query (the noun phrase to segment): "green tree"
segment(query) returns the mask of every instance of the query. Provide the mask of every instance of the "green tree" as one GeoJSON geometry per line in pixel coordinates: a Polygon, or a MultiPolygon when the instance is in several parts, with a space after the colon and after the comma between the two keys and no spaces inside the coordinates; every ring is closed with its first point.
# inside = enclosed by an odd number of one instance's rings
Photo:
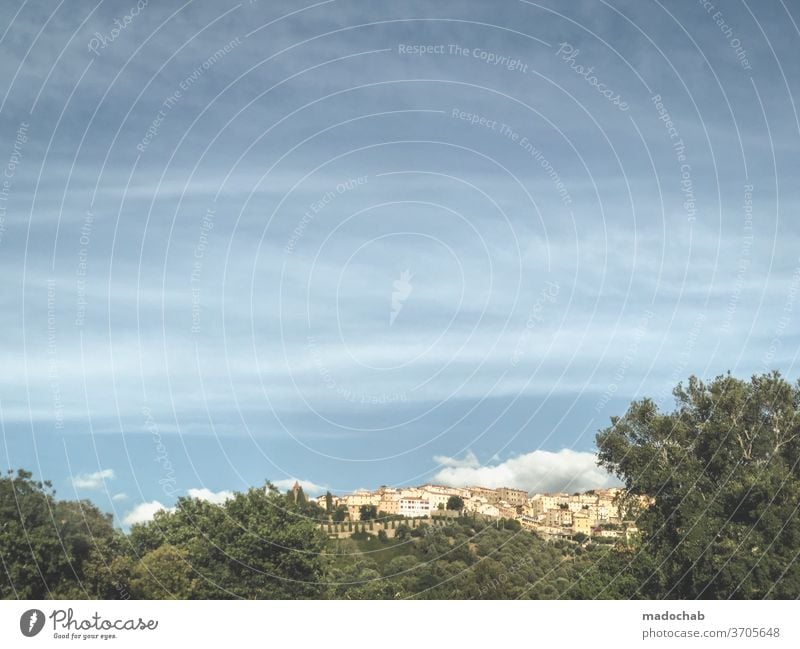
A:
{"type": "Polygon", "coordinates": [[[348,508],[344,505],[339,504],[335,508],[332,514],[332,518],[334,522],[340,523],[346,520],[348,516],[348,508]]]}
{"type": "Polygon", "coordinates": [[[420,538],[424,536],[424,535],[428,533],[429,528],[428,524],[424,523],[420,523],[420,524],[412,529],[410,533],[411,537],[420,538]]]}
{"type": "Polygon", "coordinates": [[[377,518],[377,507],[374,505],[361,505],[359,509],[360,519],[362,521],[371,521],[377,518]]]}
{"type": "Polygon", "coordinates": [[[333,510],[333,497],[330,491],[327,491],[325,497],[325,503],[326,511],[329,515],[333,510]]]}
{"type": "Polygon", "coordinates": [[[96,549],[108,549],[115,537],[110,516],[102,513],[88,501],[56,501],[50,482],[33,481],[31,472],[20,470],[0,477],[0,598],[38,599],[57,598],[82,598],[94,596],[84,584],[86,580],[85,568],[89,558],[96,549]]]}
{"type": "Polygon", "coordinates": [[[448,499],[446,506],[447,509],[453,511],[463,511],[464,507],[464,503],[463,498],[457,495],[451,495],[448,499]]]}
{"type": "Polygon", "coordinates": [[[136,561],[130,554],[130,546],[126,537],[120,531],[115,531],[115,536],[112,542],[104,545],[98,544],[90,553],[83,565],[84,578],[83,584],[89,597],[98,599],[111,600],[127,600],[137,596],[132,590],[131,579],[136,561]]]}
{"type": "Polygon", "coordinates": [[[633,402],[623,418],[612,418],[612,425],[598,434],[599,462],[623,480],[630,495],[655,499],[639,513],[638,524],[642,532],[641,551],[628,563],[639,579],[634,595],[671,598],[796,598],[800,593],[800,565],[795,558],[800,542],[800,519],[795,512],[800,496],[800,384],[790,385],[776,371],[743,381],[726,374],[707,384],[695,377],[675,388],[676,408],[664,413],[649,399],[633,402]]]}
{"type": "Polygon", "coordinates": [[[200,598],[227,598],[234,597],[268,599],[320,597],[324,590],[324,563],[322,555],[327,539],[314,520],[298,514],[273,487],[251,489],[244,493],[238,493],[221,506],[190,498],[180,498],[173,512],[158,512],[151,523],[132,526],[131,543],[140,556],[153,549],[152,545],[167,543],[185,554],[186,560],[195,572],[192,588],[193,595],[200,598]]]}
{"type": "Polygon", "coordinates": [[[63,552],[71,567],[70,571],[54,590],[54,596],[63,597],[90,597],[94,596],[87,574],[87,568],[91,557],[104,553],[111,556],[114,551],[120,549],[120,534],[113,529],[112,516],[102,512],[94,505],[85,499],[80,501],[56,501],[54,512],[56,526],[55,531],[60,541],[63,552]]]}
{"type": "Polygon", "coordinates": [[[130,581],[133,592],[137,598],[146,599],[190,599],[193,595],[193,584],[194,570],[190,564],[190,556],[188,550],[177,548],[167,543],[147,553],[133,568],[130,581]]]}
{"type": "Polygon", "coordinates": [[[285,494],[285,498],[288,505],[296,505],[301,507],[305,505],[309,502],[301,486],[298,485],[298,488],[296,494],[294,489],[288,489],[285,494]]]}
{"type": "Polygon", "coordinates": [[[357,555],[356,559],[340,567],[333,568],[331,572],[329,597],[344,599],[390,599],[394,594],[390,583],[384,579],[378,569],[376,562],[368,559],[364,559],[357,555]]]}

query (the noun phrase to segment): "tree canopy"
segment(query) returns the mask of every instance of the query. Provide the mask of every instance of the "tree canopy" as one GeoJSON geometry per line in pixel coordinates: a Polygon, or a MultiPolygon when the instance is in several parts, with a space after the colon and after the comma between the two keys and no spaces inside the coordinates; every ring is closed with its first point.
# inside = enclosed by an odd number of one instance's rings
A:
{"type": "MultiPolygon", "coordinates": [[[[389,520],[372,524],[378,512],[370,504],[360,508],[361,522],[338,526],[349,510],[327,498],[325,509],[305,497],[299,489],[282,494],[270,485],[238,493],[221,505],[192,498],[179,498],[173,510],[157,512],[150,522],[133,525],[127,533],[113,527],[112,518],[87,501],[58,500],[51,485],[22,470],[0,475],[0,598],[72,598],[251,598],[637,598],[660,599],[705,598],[797,598],[800,594],[800,384],[792,385],[775,372],[741,380],[726,374],[706,383],[694,377],[674,388],[675,406],[665,411],[650,399],[640,399],[597,434],[598,462],[625,483],[618,509],[624,522],[600,527],[640,531],[620,540],[577,534],[573,541],[544,541],[512,519],[486,521],[476,516],[438,517],[424,522],[404,520],[387,534],[389,520]],[[340,528],[348,527],[353,537],[343,539],[340,528]]],[[[453,495],[446,509],[462,511],[464,501],[453,495]]]]}
{"type": "Polygon", "coordinates": [[[652,497],[652,504],[641,511],[638,522],[643,533],[641,550],[629,563],[637,572],[639,581],[633,595],[649,597],[755,598],[770,597],[797,597],[800,592],[800,519],[797,511],[800,498],[800,386],[790,384],[775,372],[744,381],[725,374],[707,384],[694,377],[675,388],[676,409],[663,413],[650,398],[634,402],[623,417],[612,419],[612,425],[598,434],[599,462],[623,480],[629,494],[652,497]]]}
{"type": "Polygon", "coordinates": [[[371,521],[376,519],[378,514],[376,505],[361,505],[359,509],[360,519],[362,521],[371,521]]]}
{"type": "Polygon", "coordinates": [[[462,511],[464,508],[464,503],[463,498],[457,495],[451,495],[448,499],[446,505],[446,510],[458,511],[462,511]]]}

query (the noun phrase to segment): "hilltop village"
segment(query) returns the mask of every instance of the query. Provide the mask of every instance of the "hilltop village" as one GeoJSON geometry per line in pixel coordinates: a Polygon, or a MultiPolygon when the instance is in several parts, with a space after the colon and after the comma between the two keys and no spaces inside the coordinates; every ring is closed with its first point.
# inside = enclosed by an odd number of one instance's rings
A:
{"type": "MultiPolygon", "coordinates": [[[[335,536],[346,536],[354,531],[383,530],[393,537],[397,522],[407,522],[414,526],[421,521],[444,523],[449,518],[464,516],[479,517],[485,520],[517,520],[521,528],[533,531],[544,539],[593,540],[611,542],[615,539],[627,539],[638,532],[633,513],[649,505],[648,497],[630,497],[623,488],[609,488],[592,490],[581,493],[542,493],[530,494],[524,490],[506,487],[490,488],[476,486],[463,488],[428,484],[417,487],[401,488],[381,487],[373,491],[361,490],[340,497],[329,493],[316,497],[316,504],[329,514],[329,521],[320,526],[335,536]]],[[[295,498],[300,486],[295,484],[295,498]]]]}

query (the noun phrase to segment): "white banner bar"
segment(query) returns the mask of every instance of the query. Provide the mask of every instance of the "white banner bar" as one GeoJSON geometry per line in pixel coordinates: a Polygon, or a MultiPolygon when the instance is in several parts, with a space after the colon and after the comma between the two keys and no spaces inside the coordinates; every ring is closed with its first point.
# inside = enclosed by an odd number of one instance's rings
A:
{"type": "Polygon", "coordinates": [[[93,646],[97,643],[115,647],[208,647],[291,646],[333,649],[375,645],[382,648],[407,647],[419,642],[426,647],[438,640],[460,648],[493,647],[503,642],[533,646],[573,647],[586,646],[596,649],[676,645],[706,647],[800,647],[800,604],[796,601],[676,601],[644,602],[612,601],[397,601],[305,601],[299,602],[257,601],[5,601],[0,603],[0,647],[93,646]]]}

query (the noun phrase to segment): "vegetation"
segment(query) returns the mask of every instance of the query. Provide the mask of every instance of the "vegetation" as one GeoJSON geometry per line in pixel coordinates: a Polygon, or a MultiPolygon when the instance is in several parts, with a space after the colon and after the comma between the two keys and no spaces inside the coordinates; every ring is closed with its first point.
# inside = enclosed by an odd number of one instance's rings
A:
{"type": "Polygon", "coordinates": [[[49,483],[34,482],[30,473],[21,471],[0,478],[0,595],[4,598],[267,598],[316,598],[324,596],[326,537],[308,515],[310,506],[306,501],[287,507],[285,498],[273,488],[253,489],[236,495],[221,506],[194,499],[180,498],[174,511],[159,511],[152,522],[134,525],[127,535],[113,528],[111,518],[86,501],[57,501],[49,483]]]}
{"type": "Polygon", "coordinates": [[[15,474],[10,471],[0,479],[0,585],[0,598],[46,599],[51,597],[72,598],[90,597],[95,594],[90,585],[96,579],[97,553],[112,551],[116,546],[116,534],[113,529],[110,515],[103,514],[88,501],[56,501],[50,482],[32,481],[32,473],[20,470],[15,474]]]}
{"type": "Polygon", "coordinates": [[[459,511],[463,511],[465,505],[463,499],[459,496],[453,495],[448,498],[446,506],[446,510],[459,511]]]}
{"type": "MultiPolygon", "coordinates": [[[[629,543],[577,534],[574,541],[545,542],[513,520],[485,521],[468,516],[439,521],[377,520],[375,508],[361,507],[361,522],[343,524],[348,508],[316,505],[301,492],[282,494],[269,485],[236,494],[222,505],[181,497],[174,510],[158,512],[151,522],[135,525],[126,533],[113,527],[112,519],[89,502],[58,500],[51,485],[22,470],[0,476],[0,597],[35,599],[66,598],[541,598],[797,598],[800,594],[800,518],[800,389],[774,373],[740,381],[726,374],[707,384],[694,378],[675,388],[676,408],[664,413],[649,399],[638,401],[597,435],[598,462],[625,482],[627,497],[619,504],[625,518],[636,521],[641,533],[629,543]],[[353,532],[352,538],[327,538],[332,525],[353,532]]],[[[464,505],[451,498],[446,509],[461,511],[464,505]]]]}
{"type": "Polygon", "coordinates": [[[652,495],[655,503],[638,514],[639,526],[643,531],[643,545],[624,569],[634,573],[636,584],[630,596],[681,598],[697,597],[710,598],[794,598],[800,596],[800,565],[797,558],[800,545],[800,384],[790,385],[777,373],[755,376],[747,383],[726,374],[707,384],[693,377],[675,389],[676,409],[663,414],[649,398],[633,403],[624,417],[617,419],[597,436],[600,463],[621,478],[631,495],[652,495]]]}
{"type": "Polygon", "coordinates": [[[378,514],[376,505],[361,505],[359,509],[360,519],[362,521],[372,521],[376,519],[378,514]]]}
{"type": "Polygon", "coordinates": [[[348,514],[348,508],[344,505],[337,505],[333,511],[331,515],[333,521],[339,523],[343,522],[347,520],[348,514]]]}

